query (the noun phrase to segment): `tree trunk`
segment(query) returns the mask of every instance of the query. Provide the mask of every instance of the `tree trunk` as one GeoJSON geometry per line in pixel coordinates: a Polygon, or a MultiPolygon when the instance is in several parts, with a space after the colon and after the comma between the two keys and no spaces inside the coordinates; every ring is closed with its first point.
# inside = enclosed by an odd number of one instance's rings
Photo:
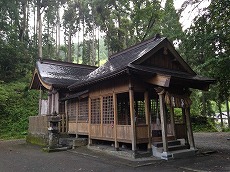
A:
{"type": "MultiPolygon", "coordinates": [[[[80,50],[80,44],[79,46],[80,40],[79,41],[80,37],[80,31],[79,29],[77,35],[78,33],[78,37],[77,41],[78,39],[77,44],[77,64],[79,64],[80,50]]],[[[80,27],[80,24],[79,25],[80,27]]]]}
{"type": "Polygon", "coordinates": [[[71,44],[72,40],[71,42],[71,36],[72,32],[71,34],[71,29],[69,29],[68,42],[68,58],[67,56],[68,60],[66,61],[71,62],[72,62],[72,57],[71,59],[72,53],[72,49],[71,44]]]}
{"type": "Polygon", "coordinates": [[[37,40],[35,35],[37,34],[37,30],[36,26],[37,28],[36,21],[36,10],[35,3],[36,5],[36,0],[34,2],[34,6],[33,11],[34,9],[34,15],[33,13],[34,17],[34,20],[33,18],[34,22],[34,44],[36,47],[37,43],[37,40]]]}
{"type": "Polygon", "coordinates": [[[98,53],[98,68],[100,65],[100,28],[98,28],[98,47],[97,45],[98,51],[97,49],[98,53]]]}
{"type": "Polygon", "coordinates": [[[37,0],[37,19],[38,33],[38,57],[41,58],[42,58],[42,27],[41,14],[40,9],[41,3],[40,5],[40,0],[37,0]]]}
{"type": "Polygon", "coordinates": [[[95,47],[95,38],[94,29],[95,31],[94,26],[94,22],[93,24],[91,36],[92,40],[92,52],[91,65],[95,66],[96,57],[96,53],[94,52],[96,52],[95,47]]]}
{"type": "Polygon", "coordinates": [[[57,32],[56,43],[57,41],[56,46],[56,53],[58,60],[60,57],[60,11],[58,10],[60,10],[58,6],[57,13],[57,32]]]}

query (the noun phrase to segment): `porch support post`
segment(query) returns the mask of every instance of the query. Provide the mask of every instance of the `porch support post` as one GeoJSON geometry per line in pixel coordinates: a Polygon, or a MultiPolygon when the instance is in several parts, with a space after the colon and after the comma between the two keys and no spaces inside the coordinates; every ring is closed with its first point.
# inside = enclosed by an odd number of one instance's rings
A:
{"type": "Polygon", "coordinates": [[[170,117],[171,125],[172,135],[175,136],[175,125],[174,112],[174,108],[171,104],[170,107],[170,117]]]}
{"type": "Polygon", "coordinates": [[[185,108],[186,123],[187,126],[188,138],[190,146],[190,149],[195,149],[194,137],[193,136],[192,127],[190,117],[190,108],[185,108]]]}
{"type": "Polygon", "coordinates": [[[88,101],[88,144],[89,146],[92,145],[91,132],[91,99],[89,96],[88,101]]]}
{"type": "Polygon", "coordinates": [[[68,119],[68,100],[66,100],[65,103],[65,114],[62,121],[63,132],[69,133],[68,132],[68,124],[69,126],[68,119]]]}
{"type": "Polygon", "coordinates": [[[151,128],[150,123],[151,125],[150,119],[150,115],[149,108],[150,110],[149,105],[150,105],[149,102],[149,93],[147,90],[144,94],[145,104],[145,111],[146,123],[148,127],[148,148],[151,152],[151,146],[152,142],[151,135],[151,128]]]}
{"type": "Polygon", "coordinates": [[[134,102],[134,94],[131,82],[131,80],[129,80],[129,94],[130,110],[131,126],[131,131],[132,147],[132,151],[134,151],[134,157],[136,153],[136,132],[135,117],[134,102]]]}
{"type": "Polygon", "coordinates": [[[39,99],[39,115],[41,115],[42,103],[42,91],[41,86],[40,84],[40,88],[39,99]]]}
{"type": "Polygon", "coordinates": [[[167,123],[166,119],[165,104],[164,96],[165,94],[165,90],[163,88],[159,87],[157,88],[156,89],[156,90],[159,96],[160,108],[161,127],[162,131],[163,150],[163,152],[161,156],[162,159],[166,159],[167,160],[171,157],[173,156],[168,152],[168,148],[167,131],[167,123]]]}
{"type": "Polygon", "coordinates": [[[52,90],[52,105],[51,114],[54,114],[55,108],[55,97],[54,92],[56,91],[52,90]]]}
{"type": "Polygon", "coordinates": [[[76,138],[78,138],[78,123],[79,109],[79,103],[80,99],[79,98],[76,102],[76,132],[75,130],[76,134],[76,138]]]}
{"type": "Polygon", "coordinates": [[[47,109],[48,113],[47,111],[48,114],[46,115],[50,115],[51,114],[52,102],[52,95],[51,91],[48,91],[48,111],[47,109]]]}
{"type": "Polygon", "coordinates": [[[186,135],[184,139],[185,139],[185,145],[188,145],[189,146],[188,138],[188,134],[187,129],[188,131],[186,121],[185,108],[182,108],[182,120],[185,127],[183,128],[187,131],[185,131],[186,135]]]}
{"type": "Polygon", "coordinates": [[[100,96],[100,120],[101,118],[100,122],[101,120],[100,127],[100,137],[103,137],[103,98],[104,97],[100,96]]]}
{"type": "Polygon", "coordinates": [[[114,115],[114,136],[115,146],[115,150],[119,150],[119,144],[117,140],[117,126],[118,122],[117,109],[117,94],[116,96],[115,92],[113,92],[113,101],[114,115]]]}

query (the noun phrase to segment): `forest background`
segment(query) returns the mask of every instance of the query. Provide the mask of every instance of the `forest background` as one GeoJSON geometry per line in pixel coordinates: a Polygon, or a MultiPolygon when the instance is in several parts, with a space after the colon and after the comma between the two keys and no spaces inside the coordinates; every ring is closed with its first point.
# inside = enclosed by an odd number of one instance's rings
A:
{"type": "MultiPolygon", "coordinates": [[[[28,127],[28,116],[38,115],[38,92],[35,90],[29,90],[29,86],[34,68],[35,62],[38,58],[53,59],[77,63],[99,66],[105,62],[109,55],[113,54],[142,41],[152,37],[157,33],[166,37],[175,45],[176,49],[197,74],[209,77],[216,79],[216,84],[212,85],[209,92],[204,92],[195,90],[192,95],[193,104],[191,110],[195,131],[206,130],[217,130],[210,117],[213,117],[215,113],[221,114],[225,110],[229,116],[230,74],[230,33],[229,29],[230,21],[230,0],[193,0],[185,0],[178,10],[175,9],[173,0],[164,0],[165,4],[164,6],[160,0],[57,0],[1,0],[0,3],[0,138],[22,137],[26,134],[28,127]],[[184,30],[179,20],[185,15],[193,15],[196,10],[196,16],[193,20],[191,26],[184,30]],[[205,1],[210,5],[200,8],[200,5],[205,1]]],[[[229,130],[230,126],[224,127],[222,119],[220,125],[222,130],[229,130]]]]}

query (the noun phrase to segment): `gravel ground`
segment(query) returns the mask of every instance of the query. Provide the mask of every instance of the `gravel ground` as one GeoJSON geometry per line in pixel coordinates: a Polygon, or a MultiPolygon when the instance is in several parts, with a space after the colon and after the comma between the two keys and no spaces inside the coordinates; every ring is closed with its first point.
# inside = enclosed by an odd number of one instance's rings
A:
{"type": "Polygon", "coordinates": [[[230,133],[221,133],[194,133],[194,137],[196,146],[199,150],[200,154],[194,157],[185,158],[166,161],[162,160],[151,160],[139,161],[141,160],[131,161],[127,159],[123,159],[103,153],[98,153],[92,152],[84,147],[80,148],[74,152],[66,151],[63,152],[47,153],[41,151],[41,147],[25,143],[25,140],[0,141],[0,172],[48,172],[46,171],[53,172],[59,171],[68,172],[82,171],[89,172],[114,172],[119,171],[130,172],[134,171],[139,172],[146,171],[185,172],[230,172],[230,140],[228,140],[230,133]]]}
{"type": "Polygon", "coordinates": [[[202,133],[194,133],[195,144],[197,148],[201,150],[202,151],[217,151],[220,153],[224,153],[230,155],[230,132],[214,132],[206,133],[200,132],[202,133]]]}

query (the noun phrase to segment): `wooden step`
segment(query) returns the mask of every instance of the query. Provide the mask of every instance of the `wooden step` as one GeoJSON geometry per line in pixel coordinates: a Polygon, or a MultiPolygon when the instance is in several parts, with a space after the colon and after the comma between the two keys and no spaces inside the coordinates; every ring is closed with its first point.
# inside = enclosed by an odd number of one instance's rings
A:
{"type": "MultiPolygon", "coordinates": [[[[170,146],[181,145],[181,141],[179,140],[171,140],[169,141],[168,142],[168,146],[170,146]]],[[[155,142],[152,144],[156,147],[163,147],[163,142],[155,142]]]]}
{"type": "MultiPolygon", "coordinates": [[[[162,137],[152,137],[152,142],[162,142],[162,137]]],[[[168,141],[175,140],[175,136],[172,135],[168,135],[170,136],[167,136],[168,141]]]]}
{"type": "Polygon", "coordinates": [[[176,158],[183,158],[195,156],[196,152],[196,150],[192,149],[182,149],[184,150],[179,150],[171,152],[172,153],[172,157],[175,159],[176,158]]]}
{"type": "Polygon", "coordinates": [[[175,145],[173,146],[169,146],[168,149],[171,153],[171,151],[183,150],[187,149],[187,146],[185,145],[175,145]]]}

